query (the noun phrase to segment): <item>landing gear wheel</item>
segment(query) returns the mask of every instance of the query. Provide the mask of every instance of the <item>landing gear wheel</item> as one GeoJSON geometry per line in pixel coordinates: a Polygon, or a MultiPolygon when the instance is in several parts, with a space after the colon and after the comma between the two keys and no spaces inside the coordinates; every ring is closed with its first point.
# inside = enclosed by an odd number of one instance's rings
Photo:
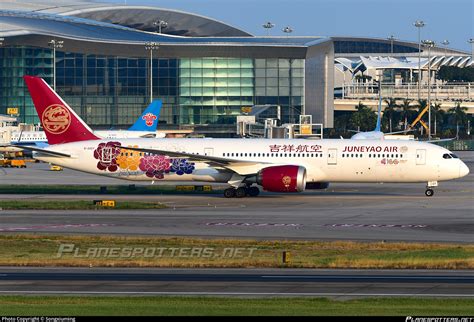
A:
{"type": "Polygon", "coordinates": [[[434,195],[434,191],[431,189],[426,189],[425,194],[426,196],[430,197],[434,195]]]}
{"type": "Polygon", "coordinates": [[[258,196],[260,192],[259,188],[257,187],[251,187],[247,189],[247,192],[249,196],[254,197],[258,196]]]}
{"type": "Polygon", "coordinates": [[[236,189],[232,188],[229,188],[224,190],[224,197],[227,198],[231,198],[235,197],[236,193],[236,189]]]}
{"type": "Polygon", "coordinates": [[[238,198],[242,198],[246,196],[247,192],[245,188],[243,187],[241,187],[235,190],[235,197],[238,198]]]}

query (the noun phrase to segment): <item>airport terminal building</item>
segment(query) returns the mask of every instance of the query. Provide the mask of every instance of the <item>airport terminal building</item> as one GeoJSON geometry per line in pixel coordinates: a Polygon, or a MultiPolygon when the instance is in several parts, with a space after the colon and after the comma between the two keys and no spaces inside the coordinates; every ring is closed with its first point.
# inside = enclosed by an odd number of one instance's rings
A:
{"type": "MultiPolygon", "coordinates": [[[[56,90],[84,120],[94,128],[126,128],[135,120],[151,99],[162,99],[163,105],[159,128],[164,129],[190,128],[199,133],[222,135],[235,133],[236,116],[242,115],[242,107],[262,105],[280,106],[282,123],[297,123],[301,114],[312,115],[313,123],[321,123],[328,128],[333,127],[335,67],[342,62],[341,57],[356,57],[362,54],[379,54],[418,55],[418,45],[414,43],[378,39],[335,37],[309,37],[277,36],[257,37],[222,22],[198,15],[167,9],[63,0],[59,6],[51,0],[31,1],[1,0],[0,21],[0,36],[3,40],[0,49],[0,114],[6,114],[8,107],[18,107],[21,122],[38,123],[37,116],[22,78],[25,74],[41,76],[53,86],[55,76],[56,90]],[[168,26],[159,28],[156,23],[165,20],[168,26]]],[[[268,108],[268,117],[275,117],[276,109],[268,108]]],[[[453,54],[469,56],[465,53],[453,51],[453,54]]]]}

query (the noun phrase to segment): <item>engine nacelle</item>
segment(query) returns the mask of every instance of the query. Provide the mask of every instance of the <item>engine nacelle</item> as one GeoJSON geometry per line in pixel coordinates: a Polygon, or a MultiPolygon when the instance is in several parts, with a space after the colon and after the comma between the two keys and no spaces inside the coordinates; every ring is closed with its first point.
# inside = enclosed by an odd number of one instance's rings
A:
{"type": "Polygon", "coordinates": [[[329,182],[307,182],[306,185],[306,189],[309,190],[318,190],[327,189],[329,186],[329,182]]]}
{"type": "Polygon", "coordinates": [[[286,166],[273,166],[265,168],[259,171],[257,175],[257,184],[261,185],[264,190],[272,192],[301,192],[305,190],[306,182],[306,168],[299,166],[288,165],[286,166]]]}

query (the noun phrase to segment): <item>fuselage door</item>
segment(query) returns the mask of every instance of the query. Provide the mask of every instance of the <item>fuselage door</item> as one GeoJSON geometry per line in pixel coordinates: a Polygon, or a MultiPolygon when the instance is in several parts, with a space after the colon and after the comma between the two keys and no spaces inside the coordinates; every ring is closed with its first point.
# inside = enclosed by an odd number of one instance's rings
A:
{"type": "Polygon", "coordinates": [[[204,148],[204,155],[207,156],[213,156],[213,150],[215,149],[211,148],[204,148]]]}
{"type": "Polygon", "coordinates": [[[419,165],[424,165],[426,162],[426,150],[424,149],[420,149],[416,150],[416,164],[419,165]]]}
{"type": "Polygon", "coordinates": [[[327,162],[328,165],[336,165],[337,163],[337,149],[328,149],[328,153],[327,162]]]}
{"type": "Polygon", "coordinates": [[[109,147],[111,146],[107,147],[103,147],[102,151],[102,160],[105,162],[111,162],[113,158],[113,147],[109,147]]]}

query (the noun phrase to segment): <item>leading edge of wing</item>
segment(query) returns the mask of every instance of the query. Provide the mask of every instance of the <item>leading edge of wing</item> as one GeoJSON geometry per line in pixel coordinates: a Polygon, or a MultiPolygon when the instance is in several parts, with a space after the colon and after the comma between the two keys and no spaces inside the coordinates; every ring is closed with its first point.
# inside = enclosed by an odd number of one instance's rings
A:
{"type": "Polygon", "coordinates": [[[127,147],[117,145],[118,148],[142,152],[158,154],[166,155],[172,157],[178,157],[185,158],[189,159],[193,161],[199,161],[206,162],[210,164],[218,165],[224,167],[228,167],[234,165],[249,166],[261,164],[271,164],[266,162],[252,161],[245,161],[204,155],[188,153],[184,152],[163,150],[147,148],[127,147]]]}

